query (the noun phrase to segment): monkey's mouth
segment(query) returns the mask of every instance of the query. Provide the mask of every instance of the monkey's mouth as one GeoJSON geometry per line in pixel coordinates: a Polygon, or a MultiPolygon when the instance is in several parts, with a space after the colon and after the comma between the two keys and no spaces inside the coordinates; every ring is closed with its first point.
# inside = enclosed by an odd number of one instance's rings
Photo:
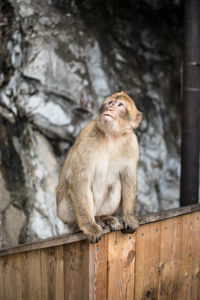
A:
{"type": "Polygon", "coordinates": [[[109,117],[113,119],[113,116],[112,115],[108,113],[105,113],[104,112],[103,117],[109,117]]]}

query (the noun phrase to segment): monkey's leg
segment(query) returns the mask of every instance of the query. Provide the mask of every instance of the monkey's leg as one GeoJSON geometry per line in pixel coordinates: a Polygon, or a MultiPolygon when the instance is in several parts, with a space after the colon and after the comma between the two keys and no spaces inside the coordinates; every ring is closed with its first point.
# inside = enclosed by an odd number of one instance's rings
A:
{"type": "Polygon", "coordinates": [[[103,227],[101,228],[106,228],[106,226],[109,226],[112,232],[113,231],[114,231],[122,229],[122,227],[117,218],[113,216],[105,215],[107,216],[101,216],[95,217],[96,222],[100,225],[103,227]]]}
{"type": "Polygon", "coordinates": [[[71,230],[71,232],[75,232],[75,229],[77,229],[78,223],[77,224],[77,219],[75,213],[74,207],[70,196],[68,191],[67,184],[63,184],[63,185],[58,187],[57,190],[56,197],[57,195],[57,214],[60,219],[66,224],[68,225],[71,230]]]}
{"type": "Polygon", "coordinates": [[[76,233],[81,231],[79,227],[77,222],[73,222],[75,223],[69,223],[67,224],[70,230],[70,233],[76,233]]]}
{"type": "Polygon", "coordinates": [[[101,225],[104,229],[107,226],[109,226],[112,232],[113,231],[117,230],[122,229],[122,228],[117,218],[113,216],[112,215],[116,212],[119,207],[121,199],[121,183],[119,179],[116,183],[111,186],[113,187],[109,189],[107,196],[107,198],[97,213],[97,215],[95,218],[97,223],[101,225]]]}

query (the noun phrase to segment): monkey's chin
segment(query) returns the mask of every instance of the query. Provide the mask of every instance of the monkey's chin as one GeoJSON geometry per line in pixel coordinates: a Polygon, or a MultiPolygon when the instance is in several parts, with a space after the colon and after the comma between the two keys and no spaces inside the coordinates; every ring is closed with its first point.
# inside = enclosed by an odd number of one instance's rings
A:
{"type": "Polygon", "coordinates": [[[104,115],[102,118],[103,123],[113,123],[114,119],[110,116],[108,115],[104,115]]]}

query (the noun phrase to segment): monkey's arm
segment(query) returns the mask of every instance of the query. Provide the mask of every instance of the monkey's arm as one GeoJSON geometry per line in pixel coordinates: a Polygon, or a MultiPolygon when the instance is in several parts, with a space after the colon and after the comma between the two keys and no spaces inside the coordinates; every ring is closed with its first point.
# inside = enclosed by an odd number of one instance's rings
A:
{"type": "Polygon", "coordinates": [[[97,242],[100,238],[101,237],[102,229],[95,221],[93,211],[93,204],[94,206],[92,192],[90,188],[90,180],[84,175],[86,174],[82,174],[77,181],[77,178],[75,182],[70,188],[70,193],[71,197],[75,210],[78,224],[80,228],[84,233],[86,235],[89,242],[93,243],[97,242]]]}
{"type": "Polygon", "coordinates": [[[100,238],[102,231],[102,227],[96,224],[94,216],[94,203],[93,194],[91,188],[91,183],[93,175],[93,163],[95,152],[93,148],[96,143],[87,138],[91,131],[82,132],[86,137],[85,139],[77,140],[77,144],[71,155],[69,164],[71,169],[70,176],[68,176],[68,180],[70,183],[69,187],[69,191],[73,204],[78,224],[80,228],[88,238],[89,242],[97,242],[100,238]],[[90,141],[90,142],[86,143],[85,140],[90,141]]]}
{"type": "Polygon", "coordinates": [[[134,213],[135,207],[136,188],[137,178],[136,170],[137,168],[137,161],[132,160],[129,164],[123,171],[121,175],[122,193],[122,207],[123,221],[123,225],[124,229],[121,231],[132,233],[138,228],[139,224],[139,223],[134,213]]]}

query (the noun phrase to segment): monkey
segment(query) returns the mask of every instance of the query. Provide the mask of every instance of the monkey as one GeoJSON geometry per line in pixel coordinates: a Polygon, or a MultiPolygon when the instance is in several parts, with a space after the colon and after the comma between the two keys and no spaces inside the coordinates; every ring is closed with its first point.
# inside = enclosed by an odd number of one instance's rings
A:
{"type": "Polygon", "coordinates": [[[133,100],[129,97],[127,93],[122,91],[122,92],[115,93],[105,99],[96,120],[92,120],[82,130],[68,153],[60,174],[59,181],[56,191],[58,217],[71,228],[74,232],[79,229],[83,232],[90,243],[97,243],[101,238],[103,228],[109,226],[112,231],[121,228],[123,233],[132,233],[138,228],[139,224],[138,220],[134,213],[135,206],[136,186],[136,174],[139,157],[138,141],[134,131],[139,125],[142,118],[142,113],[137,109],[133,100]],[[122,211],[123,227],[122,229],[117,217],[113,216],[120,207],[122,211]]]}

